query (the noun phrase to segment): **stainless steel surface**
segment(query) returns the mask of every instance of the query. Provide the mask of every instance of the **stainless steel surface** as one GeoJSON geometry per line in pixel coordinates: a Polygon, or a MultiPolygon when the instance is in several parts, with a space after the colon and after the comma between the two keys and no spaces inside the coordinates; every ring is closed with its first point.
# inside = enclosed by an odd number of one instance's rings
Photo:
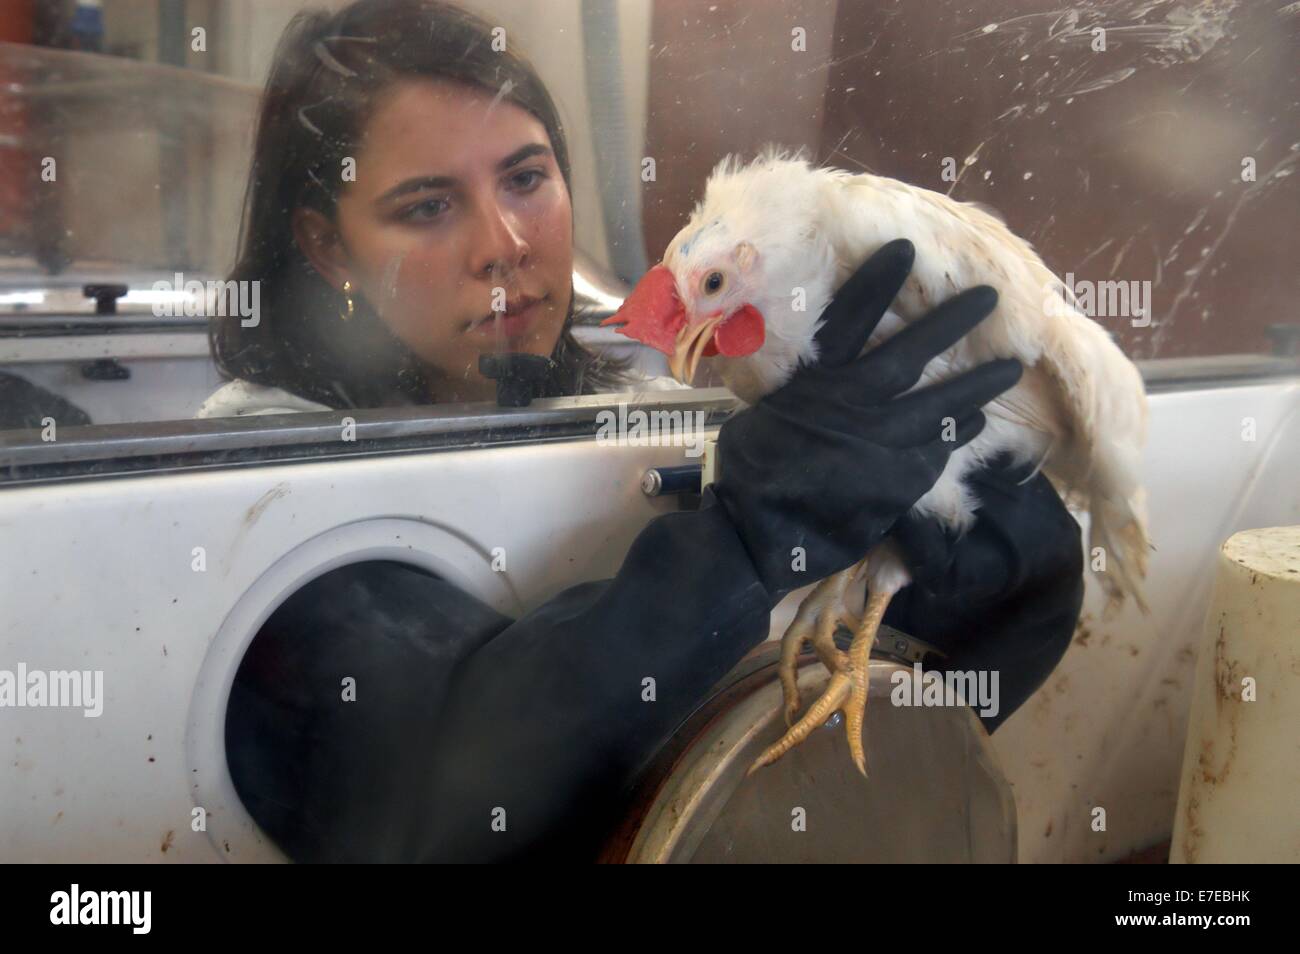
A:
{"type": "MultiPolygon", "coordinates": [[[[154,469],[127,465],[115,470],[110,463],[166,461],[165,470],[185,466],[221,466],[294,459],[308,454],[312,460],[363,454],[591,437],[598,431],[597,412],[635,401],[641,410],[706,411],[706,426],[716,426],[739,405],[729,391],[720,388],[685,391],[642,392],[539,399],[526,408],[502,409],[491,403],[367,410],[358,410],[62,428],[56,441],[43,441],[35,430],[0,431],[0,484],[39,479],[42,466],[99,463],[87,476],[154,469]],[[355,421],[354,439],[344,440],[341,432],[345,417],[355,421]]],[[[77,476],[75,469],[59,476],[77,476]]]]}
{"type": "MultiPolygon", "coordinates": [[[[974,713],[966,707],[908,708],[891,704],[892,678],[909,667],[873,658],[866,728],[869,778],[863,779],[851,762],[842,726],[818,728],[805,743],[774,764],[746,779],[745,771],[755,756],[785,730],[774,664],[751,676],[762,684],[755,691],[717,712],[676,758],[672,769],[642,812],[627,862],[944,863],[1013,863],[1018,852],[1015,801],[985,732],[974,713]]],[[[814,698],[828,680],[823,666],[811,663],[800,671],[800,686],[806,702],[814,698]]]]}
{"type": "Polygon", "coordinates": [[[573,275],[575,306],[582,310],[581,316],[583,324],[594,324],[614,313],[630,291],[630,287],[599,265],[581,250],[575,249],[573,275]]]}
{"type": "MultiPolygon", "coordinates": [[[[0,327],[38,329],[59,319],[84,325],[96,323],[95,302],[83,295],[83,285],[103,281],[116,281],[128,284],[130,291],[116,303],[121,320],[165,330],[205,323],[206,318],[154,316],[155,305],[170,301],[183,303],[193,297],[183,290],[158,292],[152,288],[158,281],[176,285],[176,272],[144,272],[125,267],[115,270],[110,267],[66,277],[44,276],[33,261],[26,270],[17,269],[17,262],[9,262],[9,270],[0,271],[0,327]]],[[[630,288],[580,250],[575,249],[573,275],[575,306],[582,324],[597,324],[618,309],[630,288]]],[[[204,283],[222,280],[220,275],[186,271],[183,278],[204,283]]],[[[118,320],[101,319],[105,327],[119,327],[118,320]]]]}
{"type": "Polygon", "coordinates": [[[1229,354],[1216,356],[1141,360],[1136,363],[1150,392],[1204,387],[1231,386],[1267,380],[1300,377],[1300,358],[1246,354],[1229,354]]]}
{"type": "MultiPolygon", "coordinates": [[[[927,656],[946,658],[947,654],[920,639],[887,625],[882,624],[879,628],[873,644],[872,653],[887,656],[908,664],[922,661],[927,656]]],[[[837,638],[842,635],[847,639],[851,639],[852,634],[842,628],[836,633],[837,638]]]]}

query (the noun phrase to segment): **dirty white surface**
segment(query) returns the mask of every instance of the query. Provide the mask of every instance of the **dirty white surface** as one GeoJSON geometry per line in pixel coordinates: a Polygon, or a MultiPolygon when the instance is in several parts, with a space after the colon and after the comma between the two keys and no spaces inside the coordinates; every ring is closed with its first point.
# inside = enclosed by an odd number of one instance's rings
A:
{"type": "Polygon", "coordinates": [[[1295,863],[1300,861],[1300,751],[1297,729],[1300,725],[1300,525],[1243,531],[1230,538],[1218,554],[1216,586],[1201,640],[1170,861],[1192,863],[1295,863]]]}
{"type": "MultiPolygon", "coordinates": [[[[0,490],[0,527],[8,544],[0,562],[0,668],[103,670],[104,714],[92,720],[71,709],[8,709],[0,717],[0,860],[97,861],[258,860],[279,857],[251,826],[229,785],[221,743],[225,693],[244,645],[280,599],[307,579],[347,559],[400,558],[428,566],[509,614],[536,605],[573,583],[610,576],[644,523],[676,502],[644,498],[638,484],[646,467],[684,462],[681,448],[600,447],[586,441],[103,480],[0,490]],[[492,573],[490,551],[508,546],[508,573],[492,573]],[[196,806],[207,810],[207,832],[191,830],[196,806]],[[195,547],[203,547],[207,570],[195,571],[195,547]]],[[[1168,838],[1172,825],[1194,664],[1219,544],[1237,529],[1300,522],[1295,475],[1300,469],[1300,385],[1272,384],[1153,395],[1147,474],[1152,514],[1151,618],[1131,612],[1103,624],[1092,594],[1074,645],[1051,680],[993,737],[1019,806],[1021,861],[1110,860],[1168,838]],[[1092,831],[1092,811],[1106,809],[1106,831],[1092,831]],[[1246,418],[1254,419],[1255,440],[1241,439],[1246,418]]],[[[778,636],[788,615],[777,613],[772,632],[778,636]]]]}
{"type": "Polygon", "coordinates": [[[1043,688],[992,738],[1012,782],[1019,811],[1021,861],[1111,861],[1168,839],[1172,830],[1197,654],[1214,581],[1219,546],[1238,530],[1300,523],[1300,386],[1294,384],[1153,395],[1145,477],[1150,498],[1152,553],[1147,594],[1151,617],[1127,607],[1112,621],[1102,621],[1100,591],[1091,584],[1074,644],[1043,688]],[[1242,440],[1245,419],[1255,420],[1255,441],[1242,440]],[[1105,809],[1105,831],[1094,830],[1094,809],[1105,809]]]}
{"type": "Polygon", "coordinates": [[[89,719],[78,708],[0,709],[0,861],[122,861],[273,860],[280,855],[252,826],[233,792],[225,766],[223,736],[225,702],[242,650],[273,608],[307,580],[346,561],[400,558],[443,575],[504,613],[516,615],[577,582],[607,577],[615,571],[639,529],[656,514],[676,509],[675,498],[648,499],[639,488],[647,467],[683,463],[683,449],[598,446],[586,441],[84,482],[0,490],[0,528],[8,545],[0,563],[0,669],[103,670],[103,712],[89,719]],[[506,547],[506,573],[493,572],[491,550],[506,547]],[[206,831],[191,830],[196,806],[206,811],[206,831]],[[196,548],[202,548],[205,569],[196,572],[196,548]]]}

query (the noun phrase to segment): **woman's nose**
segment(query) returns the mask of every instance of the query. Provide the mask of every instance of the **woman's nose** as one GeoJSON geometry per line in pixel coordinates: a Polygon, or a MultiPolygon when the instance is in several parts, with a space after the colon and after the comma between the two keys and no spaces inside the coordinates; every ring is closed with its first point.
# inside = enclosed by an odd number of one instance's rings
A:
{"type": "Polygon", "coordinates": [[[476,275],[489,274],[498,281],[504,280],[504,276],[521,266],[529,253],[530,248],[515,217],[497,203],[491,202],[483,204],[478,226],[478,240],[475,246],[475,258],[472,264],[476,275]]]}

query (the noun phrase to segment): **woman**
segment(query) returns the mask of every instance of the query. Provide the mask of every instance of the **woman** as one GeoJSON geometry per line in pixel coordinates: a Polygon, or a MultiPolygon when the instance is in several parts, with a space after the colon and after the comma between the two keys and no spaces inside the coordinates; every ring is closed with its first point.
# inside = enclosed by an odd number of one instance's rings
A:
{"type": "MultiPolygon", "coordinates": [[[[932,486],[951,452],[984,426],[979,407],[1019,379],[1016,361],[993,362],[949,382],[904,394],[926,363],[990,313],[997,299],[991,288],[964,291],[865,358],[855,357],[909,273],[913,249],[903,240],[886,246],[848,281],[824,315],[819,366],[801,369],[787,386],[726,422],[720,437],[721,480],[706,491],[700,510],[663,515],[642,530],[614,579],[576,585],[514,621],[441,580],[404,564],[372,562],[341,567],[308,583],[273,613],[245,655],[227,708],[227,753],[236,789],[260,827],[296,860],[477,860],[592,857],[636,774],[717,680],[768,634],[769,612],[788,592],[851,565],[888,533],[900,542],[916,583],[896,597],[886,621],[947,651],[951,668],[1001,670],[1001,711],[985,723],[994,730],[1043,680],[1068,646],[1082,597],[1080,530],[1044,478],[995,467],[978,477],[982,506],[974,528],[958,542],[909,516],[910,506],[932,486]],[[645,676],[657,679],[653,705],[641,697],[645,676]],[[341,679],[354,679],[355,699],[340,699],[341,679]],[[957,421],[956,440],[943,440],[945,420],[957,421]],[[871,482],[837,478],[867,468],[871,482]]],[[[259,125],[245,251],[235,278],[264,280],[264,320],[251,332],[225,325],[213,337],[223,368],[245,381],[218,404],[252,413],[285,404],[342,407],[485,398],[491,385],[476,375],[478,356],[500,348],[551,357],[550,392],[577,393],[620,383],[618,370],[582,351],[570,338],[572,233],[564,136],[542,85],[522,59],[492,50],[491,26],[445,5],[404,0],[362,0],[337,13],[299,16],[281,42],[259,125]],[[493,286],[506,289],[505,317],[488,302],[493,286]],[[355,158],[356,181],[339,177],[355,158]],[[512,316],[509,302],[536,302],[512,316]]]]}
{"type": "Polygon", "coordinates": [[[496,384],[479,373],[478,357],[503,350],[550,357],[547,395],[679,386],[669,378],[648,378],[588,352],[574,339],[573,236],[569,156],[555,105],[532,69],[517,53],[481,44],[457,48],[460,38],[481,36],[482,22],[454,8],[362,3],[334,17],[338,23],[375,24],[375,35],[320,31],[323,19],[298,19],[277,51],[258,125],[241,248],[231,280],[260,282],[262,313],[257,325],[215,321],[210,339],[220,371],[234,380],[212,396],[198,413],[203,417],[492,399],[496,384]]]}

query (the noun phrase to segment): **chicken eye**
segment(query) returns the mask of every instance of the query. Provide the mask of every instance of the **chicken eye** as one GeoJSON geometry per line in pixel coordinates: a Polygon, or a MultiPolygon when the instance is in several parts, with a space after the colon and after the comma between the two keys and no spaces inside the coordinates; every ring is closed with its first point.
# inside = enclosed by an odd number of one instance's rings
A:
{"type": "Polygon", "coordinates": [[[725,277],[723,273],[719,271],[713,271],[706,276],[702,283],[702,289],[705,294],[715,294],[723,288],[725,284],[725,277]]]}

